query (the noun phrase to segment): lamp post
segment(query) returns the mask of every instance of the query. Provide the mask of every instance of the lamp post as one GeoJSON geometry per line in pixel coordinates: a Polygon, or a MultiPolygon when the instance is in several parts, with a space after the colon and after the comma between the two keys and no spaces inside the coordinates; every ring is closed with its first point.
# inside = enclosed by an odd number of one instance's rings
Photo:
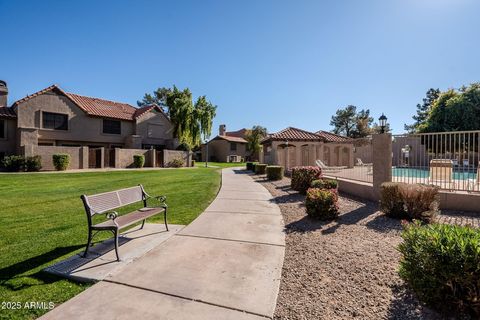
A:
{"type": "Polygon", "coordinates": [[[382,113],[383,114],[379,117],[378,121],[379,119],[379,124],[381,129],[381,133],[385,133],[385,129],[387,124],[387,117],[382,113]]]}

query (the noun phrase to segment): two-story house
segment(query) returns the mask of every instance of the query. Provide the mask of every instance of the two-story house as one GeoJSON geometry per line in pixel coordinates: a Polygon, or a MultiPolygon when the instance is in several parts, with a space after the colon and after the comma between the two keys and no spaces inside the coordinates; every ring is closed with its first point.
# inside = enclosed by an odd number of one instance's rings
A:
{"type": "Polygon", "coordinates": [[[5,82],[0,81],[0,155],[15,154],[20,154],[26,146],[53,146],[103,148],[112,150],[116,148],[143,149],[174,149],[179,144],[172,134],[172,125],[168,117],[160,107],[154,105],[137,108],[125,103],[117,102],[70,93],[64,91],[56,85],[51,86],[14,102],[11,107],[7,106],[8,89],[5,82]]]}

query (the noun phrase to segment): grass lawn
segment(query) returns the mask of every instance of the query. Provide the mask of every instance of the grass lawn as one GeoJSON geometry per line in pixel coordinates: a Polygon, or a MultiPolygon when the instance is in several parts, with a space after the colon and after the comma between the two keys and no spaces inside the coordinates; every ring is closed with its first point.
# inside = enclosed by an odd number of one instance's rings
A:
{"type": "MultiPolygon", "coordinates": [[[[87,236],[87,219],[79,196],[84,193],[92,194],[143,184],[147,192],[152,195],[166,194],[169,207],[169,224],[188,224],[200,214],[215,197],[220,185],[220,171],[215,169],[197,168],[199,169],[185,169],[72,173],[62,173],[4,174],[0,175],[0,302],[21,302],[34,301],[58,304],[67,300],[89,286],[77,283],[43,273],[41,269],[84,249],[87,236]]],[[[0,319],[24,319],[35,318],[47,311],[23,309],[17,310],[5,310],[0,307],[0,319]]],[[[97,240],[111,236],[107,232],[99,233],[97,240]]],[[[148,220],[161,220],[163,216],[159,215],[148,220]]]]}
{"type": "MultiPolygon", "coordinates": [[[[245,163],[238,163],[220,162],[208,162],[208,166],[211,167],[227,168],[232,167],[245,167],[245,163]]],[[[205,167],[205,162],[196,162],[195,165],[197,167],[205,167]]]]}

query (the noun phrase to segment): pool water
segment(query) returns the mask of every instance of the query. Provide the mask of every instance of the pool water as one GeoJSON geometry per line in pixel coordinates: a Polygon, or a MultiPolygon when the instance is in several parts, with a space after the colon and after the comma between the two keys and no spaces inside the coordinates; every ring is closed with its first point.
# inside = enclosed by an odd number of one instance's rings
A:
{"type": "MultiPolygon", "coordinates": [[[[429,178],[429,170],[425,169],[403,168],[392,168],[392,175],[396,177],[420,178],[429,178]]],[[[460,180],[476,179],[476,172],[458,171],[453,171],[453,179],[460,180]]]]}

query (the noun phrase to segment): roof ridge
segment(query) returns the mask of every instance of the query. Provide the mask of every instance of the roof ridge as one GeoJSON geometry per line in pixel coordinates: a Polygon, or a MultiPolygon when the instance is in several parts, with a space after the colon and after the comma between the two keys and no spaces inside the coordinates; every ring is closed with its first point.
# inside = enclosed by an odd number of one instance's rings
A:
{"type": "Polygon", "coordinates": [[[133,106],[128,103],[121,102],[117,101],[110,100],[102,98],[88,96],[75,93],[69,92],[64,92],[68,95],[74,95],[79,97],[88,98],[88,99],[104,101],[109,102],[116,104],[128,105],[129,106],[135,109],[139,109],[138,108],[133,106]]]}

